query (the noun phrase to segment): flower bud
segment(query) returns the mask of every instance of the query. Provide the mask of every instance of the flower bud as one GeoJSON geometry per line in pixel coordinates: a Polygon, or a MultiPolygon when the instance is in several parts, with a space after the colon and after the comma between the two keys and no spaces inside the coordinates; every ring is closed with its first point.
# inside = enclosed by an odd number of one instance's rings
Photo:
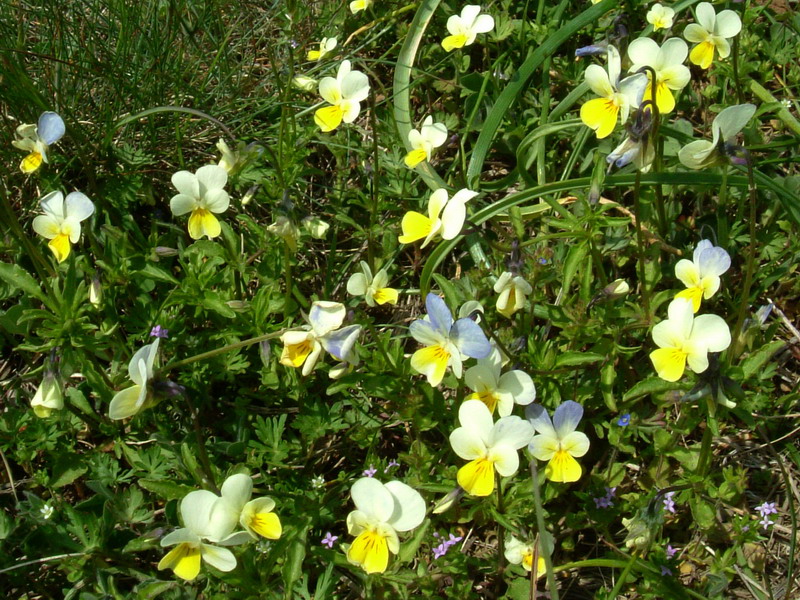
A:
{"type": "Polygon", "coordinates": [[[315,239],[324,239],[330,226],[328,223],[316,216],[307,216],[302,220],[302,224],[306,231],[315,239]]]}
{"type": "Polygon", "coordinates": [[[604,288],[602,293],[610,299],[610,300],[622,297],[629,293],[630,289],[629,284],[623,279],[617,279],[609,284],[604,288]]]}
{"type": "Polygon", "coordinates": [[[53,410],[59,410],[63,408],[63,393],[61,385],[55,373],[49,370],[45,372],[42,383],[37,390],[31,402],[31,405],[37,417],[42,418],[49,417],[53,410]]]}
{"type": "Polygon", "coordinates": [[[307,76],[303,75],[298,75],[293,78],[292,82],[295,87],[303,91],[312,92],[316,90],[318,84],[317,80],[307,76]]]}
{"type": "Polygon", "coordinates": [[[155,247],[155,254],[160,257],[170,257],[179,255],[177,249],[161,246],[155,247]]]}
{"type": "Polygon", "coordinates": [[[95,307],[99,307],[102,302],[102,288],[101,283],[99,278],[96,274],[92,280],[89,287],[88,298],[90,303],[95,307]]]}

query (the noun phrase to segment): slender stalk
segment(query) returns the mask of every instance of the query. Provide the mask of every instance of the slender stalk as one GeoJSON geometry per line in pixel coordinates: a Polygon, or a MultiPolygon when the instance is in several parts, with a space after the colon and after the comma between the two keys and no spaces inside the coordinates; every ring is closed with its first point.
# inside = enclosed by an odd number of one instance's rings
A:
{"type": "Polygon", "coordinates": [[[206,441],[203,436],[199,421],[199,416],[196,409],[190,399],[188,394],[183,394],[185,400],[189,408],[193,428],[197,444],[197,448],[203,473],[206,479],[205,484],[209,489],[219,496],[220,492],[215,482],[210,462],[206,448],[206,441]]]}
{"type": "Polygon", "coordinates": [[[290,307],[292,295],[292,291],[293,277],[291,261],[291,252],[288,243],[284,242],[283,254],[284,259],[285,285],[284,316],[287,319],[291,314],[290,307]]]}
{"type": "MultiPolygon", "coordinates": [[[[1,457],[6,470],[9,482],[10,487],[16,503],[19,504],[19,499],[18,495],[16,491],[16,486],[11,469],[4,452],[3,452],[1,447],[0,450],[0,459],[1,457]]],[[[0,571],[1,574],[4,571],[0,571]]]]}
{"type": "Polygon", "coordinates": [[[74,553],[70,553],[51,556],[28,561],[16,564],[6,568],[0,569],[0,574],[28,566],[59,560],[66,558],[79,557],[87,555],[83,552],[78,552],[74,553]]]}
{"type": "MultiPolygon", "coordinates": [[[[499,592],[499,586],[502,581],[503,572],[505,567],[504,560],[504,527],[498,523],[497,527],[498,549],[496,586],[499,592]]],[[[502,489],[502,482],[499,473],[495,473],[497,496],[497,510],[498,514],[503,515],[505,511],[504,501],[502,489]]]]}
{"type": "Polygon", "coordinates": [[[637,171],[634,187],[634,209],[636,216],[637,252],[642,299],[645,315],[645,319],[649,324],[650,318],[650,301],[646,278],[645,259],[646,261],[642,228],[642,216],[639,198],[640,194],[641,176],[640,171],[637,171]]]}
{"type": "Polygon", "coordinates": [[[702,439],[699,460],[698,458],[697,474],[703,476],[706,474],[711,463],[711,448],[712,434],[711,429],[707,422],[702,439]]]}
{"type": "Polygon", "coordinates": [[[366,318],[362,321],[366,323],[371,335],[375,341],[376,345],[387,364],[395,375],[401,375],[397,368],[397,366],[391,358],[385,348],[371,319],[366,318]]]}
{"type": "Polygon", "coordinates": [[[739,356],[741,349],[741,337],[742,329],[749,305],[749,299],[755,265],[756,243],[756,188],[751,157],[746,155],[749,195],[749,242],[745,278],[740,294],[741,300],[736,324],[733,331],[731,349],[729,356],[731,360],[739,356]]]}
{"type": "MultiPolygon", "coordinates": [[[[537,527],[539,538],[542,539],[546,531],[543,508],[538,480],[538,471],[535,457],[530,463],[530,470],[531,474],[537,527]]],[[[545,564],[547,581],[551,600],[559,600],[559,594],[556,586],[551,555],[547,548],[541,548],[545,564]]]]}
{"type": "Polygon", "coordinates": [[[637,559],[635,552],[634,552],[619,577],[614,587],[608,596],[608,598],[618,598],[621,590],[627,580],[627,578],[633,566],[637,559]]]}
{"type": "Polygon", "coordinates": [[[367,250],[368,264],[371,270],[375,273],[376,269],[374,257],[374,241],[373,237],[378,211],[378,176],[379,164],[377,124],[374,92],[370,91],[369,99],[370,103],[370,109],[369,114],[372,133],[372,178],[370,194],[371,199],[367,245],[367,250]]]}
{"type": "Polygon", "coordinates": [[[218,355],[264,341],[279,337],[288,330],[284,329],[277,332],[261,335],[205,352],[168,364],[163,367],[156,373],[156,377],[174,369],[185,366],[192,363],[208,359],[218,355]]]}

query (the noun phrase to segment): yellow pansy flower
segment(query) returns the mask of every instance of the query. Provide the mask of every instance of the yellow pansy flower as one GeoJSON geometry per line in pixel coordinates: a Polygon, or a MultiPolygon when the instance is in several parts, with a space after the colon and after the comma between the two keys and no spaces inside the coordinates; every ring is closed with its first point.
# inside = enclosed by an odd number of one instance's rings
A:
{"type": "Polygon", "coordinates": [[[373,0],[354,0],[349,3],[349,8],[352,14],[355,14],[368,8],[373,4],[373,0]]]}
{"type": "Polygon", "coordinates": [[[319,84],[319,95],[331,105],[317,109],[314,116],[315,122],[320,128],[322,132],[329,132],[336,129],[342,122],[351,123],[357,118],[360,111],[360,102],[366,99],[369,93],[369,82],[366,75],[359,71],[351,70],[351,62],[345,59],[339,67],[336,78],[328,77],[323,78],[319,84]]]}
{"type": "Polygon", "coordinates": [[[494,21],[492,16],[485,14],[480,14],[480,5],[466,5],[462,10],[460,15],[452,15],[447,22],[447,30],[451,35],[445,37],[441,43],[442,47],[448,52],[458,48],[470,45],[475,41],[477,34],[490,32],[494,27],[494,21]]]}
{"type": "Polygon", "coordinates": [[[460,190],[448,199],[447,189],[441,188],[431,194],[428,204],[428,217],[415,211],[410,211],[404,215],[401,224],[403,234],[398,237],[399,242],[405,244],[412,243],[420,239],[424,239],[421,248],[423,248],[438,235],[447,240],[455,238],[461,232],[466,216],[465,203],[474,197],[478,193],[465,189],[460,190]]]}
{"type": "Polygon", "coordinates": [[[65,125],[62,119],[56,112],[46,111],[40,117],[37,124],[22,124],[16,130],[16,140],[12,141],[12,146],[30,153],[20,162],[20,170],[27,175],[37,170],[43,162],[48,163],[47,153],[49,146],[57,142],[65,134],[65,125]]]}
{"type": "Polygon", "coordinates": [[[725,58],[730,55],[730,45],[727,40],[735,36],[741,31],[742,23],[738,14],[731,10],[723,10],[717,15],[711,3],[701,1],[696,8],[696,23],[687,25],[684,31],[684,36],[688,41],[698,44],[693,47],[689,56],[689,61],[705,69],[709,68],[714,59],[715,52],[719,54],[720,58],[725,58]]]}
{"type": "Polygon", "coordinates": [[[338,43],[336,38],[323,38],[319,43],[319,50],[309,50],[307,54],[307,60],[318,61],[331,52],[336,48],[338,43]]]}
{"type": "MultiPolygon", "coordinates": [[[[533,544],[524,542],[511,535],[506,543],[504,553],[506,560],[512,564],[521,564],[526,571],[531,572],[533,567],[534,549],[533,544]]],[[[541,553],[539,553],[537,563],[537,579],[545,575],[546,568],[545,561],[541,553]]]]}
{"type": "Polygon", "coordinates": [[[574,459],[586,454],[590,445],[588,437],[583,433],[575,430],[583,415],[583,407],[575,401],[565,401],[556,408],[552,422],[545,408],[536,404],[530,405],[526,410],[526,417],[536,431],[528,447],[531,454],[538,460],[548,461],[545,471],[546,478],[555,482],[573,482],[578,480],[582,473],[581,465],[574,459]]]}
{"type": "Polygon", "coordinates": [[[387,287],[389,279],[386,270],[382,269],[373,277],[372,273],[367,263],[361,261],[360,265],[362,272],[353,274],[349,279],[347,283],[347,290],[349,294],[356,296],[363,296],[368,306],[372,307],[376,304],[381,305],[388,303],[393,305],[397,303],[398,297],[398,290],[387,287]]]}
{"type": "Polygon", "coordinates": [[[71,244],[79,241],[81,230],[80,223],[91,216],[95,209],[94,205],[88,197],[79,192],[73,192],[67,195],[66,200],[61,192],[56,191],[48,194],[41,199],[40,204],[44,214],[34,218],[32,225],[34,231],[43,237],[50,240],[48,245],[58,262],[62,262],[69,256],[71,249],[71,244]]]}
{"type": "Polygon", "coordinates": [[[408,134],[408,139],[409,143],[412,148],[405,157],[404,162],[409,168],[413,168],[424,161],[429,161],[432,155],[433,149],[441,146],[447,141],[447,130],[444,124],[440,123],[433,123],[433,116],[427,116],[423,122],[420,130],[411,130],[408,134]]]}
{"type": "Polygon", "coordinates": [[[710,240],[701,240],[694,249],[693,260],[683,259],[676,264],[675,275],[688,288],[676,294],[676,298],[685,298],[692,301],[693,309],[695,313],[700,309],[702,298],[709,299],[718,291],[721,282],[720,276],[730,268],[731,260],[727,251],[720,247],[715,247],[710,240]]]}
{"type": "Polygon", "coordinates": [[[657,31],[660,29],[669,29],[673,24],[673,18],[675,13],[674,9],[663,6],[658,3],[653,5],[647,13],[646,18],[647,22],[653,25],[653,30],[657,31]]]}
{"type": "Polygon", "coordinates": [[[682,90],[689,82],[691,77],[689,69],[683,63],[688,55],[688,47],[682,39],[678,38],[667,39],[661,47],[653,40],[649,38],[639,38],[630,43],[628,50],[628,55],[632,64],[628,72],[637,73],[644,67],[650,67],[655,73],[656,81],[652,82],[652,73],[647,69],[648,83],[642,101],[653,100],[652,86],[656,87],[655,101],[661,115],[671,112],[675,106],[675,100],[672,91],[682,90]]]}
{"type": "Polygon", "coordinates": [[[210,239],[221,235],[221,226],[215,215],[225,212],[228,208],[230,201],[228,193],[223,189],[227,182],[228,175],[225,169],[217,165],[207,165],[200,168],[194,174],[188,171],[178,171],[172,177],[172,183],[179,193],[170,200],[170,209],[175,216],[191,213],[188,224],[188,231],[191,238],[197,240],[206,236],[210,239]]]}
{"type": "Polygon", "coordinates": [[[134,385],[119,392],[111,399],[108,416],[113,420],[119,420],[133,416],[147,407],[148,393],[148,385],[154,374],[154,365],[157,355],[160,338],[157,337],[153,342],[142,347],[133,356],[128,366],[129,376],[134,385]]]}

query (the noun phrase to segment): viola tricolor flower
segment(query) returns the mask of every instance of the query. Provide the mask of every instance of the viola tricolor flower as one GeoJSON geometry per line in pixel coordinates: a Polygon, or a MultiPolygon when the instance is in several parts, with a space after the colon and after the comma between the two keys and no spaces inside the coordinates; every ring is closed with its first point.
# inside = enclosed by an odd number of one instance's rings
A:
{"type": "Polygon", "coordinates": [[[704,69],[709,68],[713,61],[716,52],[723,59],[730,55],[730,44],[727,39],[735,37],[741,30],[743,24],[737,13],[731,10],[724,10],[717,14],[710,2],[700,2],[696,8],[696,23],[687,25],[683,34],[687,41],[696,43],[689,56],[690,62],[704,69]]]}
{"type": "Polygon", "coordinates": [[[468,369],[465,374],[465,383],[474,393],[467,397],[467,400],[479,400],[485,404],[493,415],[496,407],[499,417],[509,416],[515,404],[525,406],[534,401],[536,396],[536,390],[530,375],[520,370],[511,370],[502,375],[502,357],[498,349],[494,348],[488,357],[479,360],[477,365],[468,369]]]}
{"type": "Polygon", "coordinates": [[[148,383],[153,378],[154,370],[154,364],[157,354],[160,338],[156,337],[153,342],[142,347],[134,354],[129,364],[129,376],[134,385],[119,392],[114,396],[110,403],[108,417],[113,420],[119,420],[133,416],[147,407],[148,393],[148,383]]]}
{"type": "Polygon", "coordinates": [[[544,475],[553,482],[573,482],[578,480],[582,473],[581,465],[574,458],[584,456],[589,448],[589,438],[583,433],[575,430],[583,415],[583,407],[575,401],[565,401],[556,408],[552,422],[545,408],[535,403],[526,408],[526,417],[536,431],[528,447],[532,455],[539,460],[548,461],[544,475]]]}
{"type": "Polygon", "coordinates": [[[710,240],[701,240],[694,249],[693,260],[683,259],[678,262],[675,267],[675,275],[685,285],[687,289],[678,293],[675,298],[684,298],[692,301],[693,309],[695,313],[700,309],[702,299],[710,299],[718,290],[721,283],[720,276],[730,268],[731,260],[727,251],[720,247],[715,247],[710,240]]]}
{"type": "Polygon", "coordinates": [[[408,134],[408,142],[412,149],[409,151],[404,160],[407,167],[413,168],[422,162],[430,160],[434,149],[443,145],[447,140],[447,130],[444,124],[440,123],[433,123],[433,116],[427,116],[424,120],[420,130],[412,129],[408,134]]]}
{"type": "Polygon", "coordinates": [[[34,218],[32,225],[34,231],[43,237],[50,240],[48,245],[58,262],[62,262],[69,256],[71,249],[71,244],[78,242],[81,234],[81,223],[93,214],[95,207],[91,200],[81,192],[73,192],[67,195],[66,200],[61,192],[55,191],[43,197],[40,201],[40,206],[44,214],[34,218]]]}
{"type": "Polygon", "coordinates": [[[314,61],[318,61],[331,52],[336,48],[338,43],[336,38],[323,38],[319,43],[319,50],[309,50],[307,54],[307,60],[314,61]]]}
{"type": "Polygon", "coordinates": [[[29,174],[37,170],[43,162],[48,163],[47,153],[49,146],[57,142],[65,134],[65,125],[62,119],[56,112],[46,111],[40,117],[37,124],[24,124],[17,127],[16,132],[17,139],[11,142],[13,146],[30,153],[20,162],[20,169],[24,174],[29,174]]]}
{"type": "Polygon", "coordinates": [[[450,35],[444,38],[441,44],[444,49],[449,52],[455,49],[470,45],[475,41],[477,34],[490,32],[494,27],[494,21],[492,16],[485,14],[480,14],[480,5],[466,5],[462,10],[460,15],[452,15],[447,22],[447,29],[450,35]]]}
{"type": "Polygon", "coordinates": [[[351,69],[351,64],[350,60],[344,60],[338,70],[336,78],[328,77],[323,78],[319,84],[319,95],[331,105],[316,110],[314,117],[315,123],[319,126],[322,132],[329,132],[335,130],[342,122],[351,123],[358,117],[360,110],[360,102],[366,99],[369,93],[369,82],[365,74],[351,69]]]}
{"type": "Polygon", "coordinates": [[[386,270],[382,269],[373,277],[371,270],[366,262],[360,261],[361,273],[354,273],[349,279],[346,287],[349,294],[356,296],[363,296],[368,306],[382,305],[387,303],[393,305],[397,303],[398,297],[398,290],[387,287],[389,280],[386,270]]]}
{"type": "MultiPolygon", "coordinates": [[[[531,572],[533,567],[534,549],[533,544],[524,542],[511,535],[506,543],[504,553],[506,560],[512,564],[521,564],[526,571],[531,572]]],[[[540,552],[537,562],[537,579],[545,575],[546,569],[546,565],[544,559],[540,552]]]]}
{"type": "Polygon", "coordinates": [[[683,165],[692,169],[700,169],[712,167],[722,163],[725,156],[725,148],[744,128],[755,113],[756,107],[752,104],[743,104],[728,107],[722,110],[714,119],[712,123],[712,140],[697,140],[689,143],[679,151],[678,158],[683,165]]]}
{"type": "Polygon", "coordinates": [[[653,30],[657,31],[660,29],[669,29],[673,24],[673,18],[675,13],[674,9],[655,3],[646,14],[646,21],[653,25],[653,30]]]}
{"type": "Polygon", "coordinates": [[[466,216],[465,203],[474,197],[479,193],[465,189],[462,189],[455,193],[452,198],[448,199],[447,189],[441,188],[431,194],[428,204],[428,217],[415,211],[410,211],[404,215],[401,225],[403,234],[398,237],[399,242],[405,244],[411,243],[424,238],[421,248],[423,248],[438,235],[447,240],[453,239],[461,232],[466,216]]]}
{"type": "Polygon", "coordinates": [[[31,403],[32,408],[37,417],[42,418],[49,417],[53,410],[59,410],[64,407],[62,387],[55,373],[46,369],[42,382],[36,391],[31,403]]]}
{"type": "Polygon", "coordinates": [[[349,8],[352,14],[356,14],[360,11],[366,10],[366,9],[373,4],[373,0],[352,0],[349,5],[349,8]]]}
{"type": "Polygon", "coordinates": [[[188,225],[188,231],[191,238],[197,240],[205,236],[210,239],[221,235],[221,226],[215,215],[225,212],[228,208],[230,201],[228,193],[223,189],[227,182],[228,175],[225,169],[217,165],[207,165],[198,169],[194,174],[188,171],[178,171],[172,177],[172,183],[179,193],[170,199],[170,208],[175,217],[190,213],[188,225]]]}
{"type": "Polygon", "coordinates": [[[644,67],[650,67],[655,73],[656,81],[652,82],[652,74],[649,69],[645,72],[648,78],[648,83],[642,101],[653,100],[653,85],[655,85],[655,102],[661,115],[671,112],[675,106],[675,100],[671,92],[683,89],[689,82],[691,77],[690,71],[683,63],[686,59],[688,52],[688,47],[684,41],[679,38],[667,39],[661,47],[653,40],[649,38],[639,38],[629,43],[628,54],[632,64],[628,72],[637,73],[644,67]]]}
{"type": "Polygon", "coordinates": [[[518,275],[514,275],[510,272],[504,272],[498,279],[492,289],[499,294],[496,304],[496,308],[499,313],[508,318],[512,317],[514,313],[524,307],[526,296],[532,293],[532,287],[525,279],[518,275]]]}

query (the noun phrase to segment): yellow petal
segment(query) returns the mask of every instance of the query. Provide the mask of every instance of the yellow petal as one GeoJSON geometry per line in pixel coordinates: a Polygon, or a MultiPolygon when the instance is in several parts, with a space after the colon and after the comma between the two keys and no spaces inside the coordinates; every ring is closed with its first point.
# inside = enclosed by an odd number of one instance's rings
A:
{"type": "Polygon", "coordinates": [[[219,236],[221,232],[221,228],[218,219],[207,209],[200,208],[194,210],[189,218],[188,229],[190,235],[193,239],[197,240],[207,235],[210,239],[219,236]]]}
{"type": "Polygon", "coordinates": [[[465,44],[467,40],[467,36],[463,34],[457,35],[451,35],[446,37],[441,43],[442,47],[448,52],[452,51],[454,49],[458,48],[462,48],[465,44]]]}
{"type": "MultiPolygon", "coordinates": [[[[522,564],[525,569],[530,572],[532,570],[533,558],[533,553],[531,552],[523,555],[523,560],[522,564]]],[[[540,554],[537,561],[537,579],[545,575],[546,566],[544,559],[540,554]]]]}
{"type": "Polygon", "coordinates": [[[397,303],[399,294],[397,290],[392,288],[382,288],[375,291],[373,298],[377,304],[381,305],[387,303],[394,305],[397,303]]]}
{"type": "Polygon", "coordinates": [[[329,132],[335,129],[341,124],[344,114],[344,112],[340,106],[336,105],[319,108],[315,113],[314,118],[315,122],[320,128],[322,132],[329,132]]]}
{"type": "Polygon", "coordinates": [[[20,166],[21,171],[26,174],[29,174],[37,170],[41,165],[43,161],[42,155],[38,152],[32,152],[21,161],[20,166]]]}
{"type": "Polygon", "coordinates": [[[201,557],[200,548],[185,543],[181,543],[162,558],[158,565],[159,570],[168,568],[172,569],[177,576],[185,580],[190,581],[196,578],[200,570],[201,557]]]}
{"type": "Polygon", "coordinates": [[[619,107],[612,99],[604,98],[597,98],[588,101],[582,105],[580,112],[580,116],[583,123],[595,131],[598,139],[605,138],[613,132],[617,122],[619,107]]]}
{"type": "Polygon", "coordinates": [[[709,68],[713,60],[715,47],[711,41],[705,41],[696,45],[692,50],[689,56],[689,60],[694,64],[699,66],[704,69],[709,68]]]}
{"type": "Polygon", "coordinates": [[[446,349],[439,345],[433,345],[416,351],[411,358],[411,366],[417,371],[426,375],[430,385],[437,386],[442,380],[451,356],[446,349]]]}
{"type": "Polygon", "coordinates": [[[557,482],[573,482],[578,480],[581,476],[582,470],[578,462],[565,450],[558,450],[545,468],[545,476],[552,481],[557,482]]]}
{"type": "Polygon", "coordinates": [[[257,513],[253,515],[248,524],[250,528],[263,537],[270,539],[278,539],[282,532],[282,527],[278,516],[273,512],[268,512],[264,513],[257,513]]]}
{"type": "Polygon", "coordinates": [[[382,573],[387,569],[389,552],[386,538],[373,530],[365,530],[357,536],[348,551],[347,556],[350,561],[361,566],[368,573],[382,573]]]}
{"type": "Polygon", "coordinates": [[[403,233],[398,239],[400,243],[407,244],[427,237],[432,228],[432,221],[427,217],[415,211],[410,211],[404,215],[401,225],[403,233]]]}
{"type": "Polygon", "coordinates": [[[404,160],[405,164],[410,168],[414,168],[416,166],[420,163],[428,159],[427,152],[423,149],[416,149],[409,152],[406,156],[404,160]]]}
{"type": "Polygon", "coordinates": [[[685,369],[687,353],[678,348],[661,348],[651,352],[650,357],[659,377],[667,381],[674,382],[681,378],[685,369]]]}
{"type": "MultiPolygon", "coordinates": [[[[656,104],[660,114],[666,114],[672,111],[675,106],[675,101],[672,92],[664,82],[658,82],[656,90],[656,104]]],[[[652,93],[651,86],[648,86],[644,96],[644,100],[652,100],[652,93]]]]}
{"type": "Polygon", "coordinates": [[[310,50],[307,54],[307,60],[313,61],[317,61],[320,59],[321,53],[319,50],[310,50]]]}
{"type": "Polygon", "coordinates": [[[676,295],[676,298],[681,298],[690,299],[693,304],[693,312],[697,313],[700,307],[704,291],[703,287],[700,285],[687,288],[687,289],[680,292],[676,295]]]}
{"type": "Polygon", "coordinates": [[[466,400],[470,400],[472,399],[479,400],[485,404],[489,409],[490,413],[494,414],[497,405],[500,399],[490,389],[485,389],[467,396],[466,400]]]}
{"type": "Polygon", "coordinates": [[[517,304],[516,297],[516,286],[512,286],[509,291],[509,293],[504,306],[498,308],[498,312],[503,315],[507,318],[512,318],[513,314],[517,310],[516,305],[517,304]]]}
{"type": "Polygon", "coordinates": [[[284,346],[280,360],[281,365],[297,368],[301,366],[313,349],[313,343],[309,340],[305,340],[298,344],[284,346]]]}
{"type": "Polygon", "coordinates": [[[485,458],[479,458],[471,461],[459,469],[457,476],[458,484],[469,494],[476,496],[488,496],[494,491],[494,467],[493,463],[485,458]]]}
{"type": "Polygon", "coordinates": [[[69,255],[71,248],[69,237],[67,234],[60,233],[53,238],[48,244],[56,259],[59,263],[63,262],[69,255]]]}

